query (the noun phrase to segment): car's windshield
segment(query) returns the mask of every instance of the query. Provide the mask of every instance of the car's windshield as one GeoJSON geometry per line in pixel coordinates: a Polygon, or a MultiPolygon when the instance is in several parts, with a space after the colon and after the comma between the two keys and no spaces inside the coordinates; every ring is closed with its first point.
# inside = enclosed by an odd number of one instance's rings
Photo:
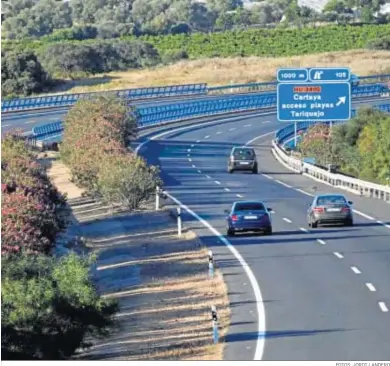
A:
{"type": "Polygon", "coordinates": [[[253,159],[255,155],[253,150],[251,149],[236,149],[233,151],[233,155],[236,160],[251,160],[253,159]]]}
{"type": "Polygon", "coordinates": [[[347,203],[345,198],[343,196],[333,195],[331,196],[324,196],[318,197],[317,201],[317,205],[341,204],[345,204],[347,203]]]}
{"type": "Polygon", "coordinates": [[[252,203],[239,203],[235,205],[235,211],[265,211],[265,208],[263,204],[261,203],[254,202],[252,203]]]}

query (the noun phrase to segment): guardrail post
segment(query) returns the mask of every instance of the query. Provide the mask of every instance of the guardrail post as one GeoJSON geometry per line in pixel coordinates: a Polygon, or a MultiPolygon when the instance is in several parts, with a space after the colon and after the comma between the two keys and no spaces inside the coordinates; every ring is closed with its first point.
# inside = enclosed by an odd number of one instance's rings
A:
{"type": "Polygon", "coordinates": [[[294,148],[298,147],[297,146],[297,122],[294,122],[294,148]]]}
{"type": "Polygon", "coordinates": [[[208,252],[209,268],[209,278],[212,279],[214,278],[214,263],[213,254],[211,250],[208,252]]]}
{"type": "Polygon", "coordinates": [[[158,186],[156,187],[155,202],[155,210],[158,211],[160,207],[160,187],[158,186]]]}
{"type": "Polygon", "coordinates": [[[211,308],[212,318],[213,340],[213,343],[216,344],[218,343],[219,339],[218,322],[218,318],[217,313],[216,306],[212,306],[211,308]]]}
{"type": "Polygon", "coordinates": [[[177,207],[177,218],[178,232],[178,236],[181,237],[182,233],[182,225],[181,212],[181,208],[179,207],[177,207]]]}

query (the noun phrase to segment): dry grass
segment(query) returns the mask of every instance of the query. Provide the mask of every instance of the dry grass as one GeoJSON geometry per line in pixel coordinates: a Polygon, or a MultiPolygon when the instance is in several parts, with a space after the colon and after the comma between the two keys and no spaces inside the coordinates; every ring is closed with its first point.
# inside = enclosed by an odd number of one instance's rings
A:
{"type": "Polygon", "coordinates": [[[268,81],[275,79],[277,67],[337,67],[343,66],[350,67],[353,72],[359,75],[365,75],[386,73],[390,72],[390,51],[355,50],[343,52],[333,52],[302,56],[274,58],[257,57],[235,58],[215,58],[190,61],[182,61],[168,66],[164,66],[148,69],[109,73],[98,78],[89,78],[71,82],[61,87],[62,91],[69,93],[118,89],[153,86],[205,82],[212,86],[219,85],[226,85],[230,83],[242,83],[268,81]]]}
{"type": "Polygon", "coordinates": [[[52,152],[51,151],[47,152],[38,154],[38,162],[43,165],[46,169],[47,174],[51,181],[53,185],[57,188],[60,193],[66,194],[69,199],[82,197],[81,196],[84,190],[78,187],[70,181],[71,177],[70,169],[66,167],[64,163],[60,161],[58,152],[52,152]]]}
{"type": "MultiPolygon", "coordinates": [[[[214,279],[208,279],[208,250],[199,246],[199,239],[191,232],[184,232],[180,239],[175,235],[165,235],[154,230],[143,227],[141,231],[150,233],[147,237],[134,235],[127,237],[126,233],[118,233],[110,237],[96,237],[87,239],[87,246],[98,254],[97,273],[97,284],[104,296],[118,300],[120,305],[120,311],[117,315],[117,326],[108,339],[97,341],[90,350],[80,353],[77,359],[112,360],[223,360],[223,342],[216,345],[212,345],[211,306],[216,305],[219,317],[221,338],[225,335],[229,326],[230,313],[226,287],[220,272],[216,271],[214,279]],[[117,279],[130,278],[135,272],[139,278],[139,284],[123,282],[114,284],[117,279]]],[[[153,213],[153,222],[158,223],[164,215],[175,224],[167,212],[153,213]]]]}

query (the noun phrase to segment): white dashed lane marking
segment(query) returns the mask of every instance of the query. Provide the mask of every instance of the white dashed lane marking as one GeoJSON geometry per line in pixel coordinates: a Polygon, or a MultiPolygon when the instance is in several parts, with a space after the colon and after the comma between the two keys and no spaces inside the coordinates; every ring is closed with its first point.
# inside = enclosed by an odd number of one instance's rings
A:
{"type": "Polygon", "coordinates": [[[271,180],[275,179],[274,178],[266,174],[262,174],[263,176],[271,180]]]}
{"type": "Polygon", "coordinates": [[[196,167],[193,163],[192,167],[195,168],[196,167]]]}
{"type": "Polygon", "coordinates": [[[292,223],[292,221],[287,218],[284,218],[282,219],[288,223],[292,223]]]}
{"type": "Polygon", "coordinates": [[[192,159],[191,158],[187,159],[191,162],[192,162],[192,159]]]}
{"type": "Polygon", "coordinates": [[[275,180],[276,182],[288,188],[292,188],[293,187],[281,181],[277,180],[275,180]]]}
{"type": "Polygon", "coordinates": [[[210,179],[212,178],[208,175],[205,176],[209,179],[210,179]]]}
{"type": "Polygon", "coordinates": [[[327,244],[326,243],[325,241],[321,239],[317,239],[317,242],[323,245],[327,244]]]}
{"type": "Polygon", "coordinates": [[[242,198],[243,198],[243,196],[239,194],[236,194],[237,197],[242,198]]]}
{"type": "Polygon", "coordinates": [[[295,190],[306,195],[311,196],[309,197],[314,197],[314,195],[304,191],[303,190],[298,188],[298,189],[295,190]]]}
{"type": "Polygon", "coordinates": [[[310,232],[306,229],[302,227],[299,229],[304,232],[308,233],[310,232]]]}
{"type": "Polygon", "coordinates": [[[230,128],[229,131],[232,131],[236,129],[237,128],[230,128]]]}
{"type": "Polygon", "coordinates": [[[200,170],[196,171],[200,174],[203,172],[200,170]]]}
{"type": "Polygon", "coordinates": [[[356,274],[361,274],[361,272],[357,267],[353,266],[352,265],[351,270],[356,274]]]}
{"type": "Polygon", "coordinates": [[[262,124],[272,123],[271,122],[271,121],[263,121],[262,124]]]}
{"type": "Polygon", "coordinates": [[[244,125],[244,127],[249,127],[253,125],[250,124],[246,124],[248,125],[244,125]]]}
{"type": "Polygon", "coordinates": [[[208,135],[203,138],[206,139],[207,139],[211,136],[208,135]]]}
{"type": "Polygon", "coordinates": [[[363,217],[364,217],[369,220],[373,221],[374,219],[374,218],[366,214],[362,213],[362,212],[355,209],[352,211],[354,212],[363,217]]]}
{"type": "Polygon", "coordinates": [[[380,308],[382,311],[383,312],[388,312],[388,309],[385,303],[383,302],[379,302],[378,304],[380,308]]]}
{"type": "Polygon", "coordinates": [[[367,288],[372,292],[375,292],[376,290],[376,289],[372,283],[366,283],[367,288]]]}
{"type": "Polygon", "coordinates": [[[333,254],[337,257],[341,259],[344,258],[343,255],[338,252],[333,252],[333,254]]]}
{"type": "Polygon", "coordinates": [[[216,184],[220,185],[221,183],[219,181],[215,181],[216,184]]]}
{"type": "Polygon", "coordinates": [[[224,188],[225,191],[229,192],[231,190],[228,188],[224,188]]]}

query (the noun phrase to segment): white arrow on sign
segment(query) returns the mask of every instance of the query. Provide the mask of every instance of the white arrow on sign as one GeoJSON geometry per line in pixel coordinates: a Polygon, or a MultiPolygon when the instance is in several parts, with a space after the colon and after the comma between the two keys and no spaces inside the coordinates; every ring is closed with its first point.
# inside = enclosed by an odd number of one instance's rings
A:
{"type": "Polygon", "coordinates": [[[345,104],[346,102],[346,98],[344,95],[343,97],[339,97],[338,99],[338,103],[337,101],[336,106],[338,106],[342,104],[345,104]]]}

